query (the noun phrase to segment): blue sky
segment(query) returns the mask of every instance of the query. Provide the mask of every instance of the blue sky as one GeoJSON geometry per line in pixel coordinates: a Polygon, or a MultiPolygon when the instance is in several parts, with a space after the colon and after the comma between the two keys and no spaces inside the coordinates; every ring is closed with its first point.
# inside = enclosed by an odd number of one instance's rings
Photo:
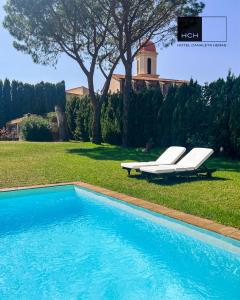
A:
{"type": "MultiPolygon", "coordinates": [[[[227,16],[228,22],[228,40],[226,48],[196,47],[180,47],[176,44],[164,49],[158,49],[158,73],[161,77],[179,79],[188,79],[192,78],[197,80],[201,83],[210,82],[220,77],[225,77],[230,69],[238,76],[240,73],[240,0],[204,0],[206,6],[202,16],[227,16]]],[[[76,63],[69,58],[63,55],[60,59],[56,68],[45,66],[37,65],[33,63],[31,57],[15,50],[12,45],[13,39],[5,29],[0,24],[0,79],[6,78],[19,80],[24,82],[35,83],[41,81],[57,82],[65,79],[67,88],[83,85],[87,85],[86,78],[76,63]]],[[[208,35],[219,34],[219,25],[214,27],[210,22],[207,27],[208,35]]],[[[2,22],[4,15],[3,6],[6,0],[0,0],[0,22],[2,22]]],[[[101,88],[102,81],[99,76],[96,76],[96,87],[101,88]]],[[[115,73],[123,73],[123,68],[120,64],[115,73]]]]}

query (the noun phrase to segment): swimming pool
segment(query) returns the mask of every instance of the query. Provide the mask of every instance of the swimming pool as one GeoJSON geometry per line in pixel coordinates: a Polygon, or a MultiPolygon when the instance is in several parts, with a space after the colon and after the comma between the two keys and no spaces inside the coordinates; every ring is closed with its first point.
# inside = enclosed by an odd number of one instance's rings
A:
{"type": "Polygon", "coordinates": [[[149,211],[135,207],[112,198],[72,185],[0,193],[0,299],[94,299],[122,299],[127,300],[184,299],[240,299],[240,242],[226,238],[149,211]]]}

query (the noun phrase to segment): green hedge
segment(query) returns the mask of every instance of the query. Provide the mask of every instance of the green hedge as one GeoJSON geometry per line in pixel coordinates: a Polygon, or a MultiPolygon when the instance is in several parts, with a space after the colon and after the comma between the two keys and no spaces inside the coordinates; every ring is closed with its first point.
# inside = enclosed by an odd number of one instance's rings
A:
{"type": "MultiPolygon", "coordinates": [[[[160,90],[152,89],[142,93],[134,93],[131,100],[130,111],[130,133],[132,146],[145,146],[150,139],[157,139],[158,110],[161,105],[163,97],[160,90]]],[[[67,102],[66,111],[68,123],[72,139],[87,141],[91,140],[92,110],[90,100],[88,96],[85,96],[80,98],[75,97],[67,102]]],[[[101,120],[101,124],[102,138],[103,142],[117,145],[121,145],[122,133],[122,94],[114,94],[108,96],[102,107],[101,120]]]]}
{"type": "Polygon", "coordinates": [[[30,117],[26,117],[22,123],[21,126],[21,136],[23,140],[30,141],[52,141],[53,137],[50,128],[49,122],[45,119],[39,116],[32,116],[30,117]]]}
{"type": "Polygon", "coordinates": [[[64,81],[54,84],[45,82],[41,82],[35,85],[23,83],[15,80],[11,82],[6,78],[3,83],[0,79],[0,128],[4,127],[8,121],[22,116],[29,113],[33,114],[42,115],[54,111],[55,105],[60,106],[64,110],[66,104],[65,85],[64,81]]]}
{"type": "MultiPolygon", "coordinates": [[[[240,156],[240,77],[235,77],[229,74],[226,80],[220,79],[202,87],[198,83],[191,80],[188,84],[170,87],[168,93],[164,98],[162,95],[160,89],[150,89],[140,93],[133,93],[130,105],[130,114],[129,126],[131,142],[131,146],[136,147],[144,147],[148,141],[152,140],[156,146],[167,147],[171,145],[181,145],[189,148],[198,146],[213,147],[218,153],[221,147],[225,154],[233,156],[240,156]]],[[[121,144],[122,130],[122,94],[109,95],[103,106],[101,118],[102,138],[103,142],[119,145],[121,144]]],[[[67,103],[67,116],[72,138],[79,140],[91,140],[91,132],[92,112],[89,97],[86,96],[81,98],[74,98],[67,103]]]]}

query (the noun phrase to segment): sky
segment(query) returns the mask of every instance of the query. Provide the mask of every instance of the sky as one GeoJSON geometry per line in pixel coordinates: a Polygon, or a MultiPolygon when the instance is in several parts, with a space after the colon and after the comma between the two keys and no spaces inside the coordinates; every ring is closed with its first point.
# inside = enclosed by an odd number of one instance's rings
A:
{"type": "MultiPolygon", "coordinates": [[[[170,47],[162,49],[158,46],[158,74],[164,78],[183,79],[188,80],[192,78],[202,84],[221,78],[225,78],[230,69],[235,75],[240,75],[240,0],[203,0],[206,6],[201,16],[227,16],[227,40],[226,47],[179,47],[180,43],[176,43],[170,47]]],[[[0,0],[0,79],[8,78],[30,83],[36,83],[41,81],[58,82],[65,79],[67,89],[70,88],[83,85],[87,86],[87,82],[85,76],[77,64],[71,59],[64,55],[61,56],[56,67],[38,65],[34,64],[31,57],[16,50],[12,45],[13,39],[9,33],[3,28],[2,23],[4,16],[4,11],[3,6],[7,0],[0,0]]],[[[221,38],[223,30],[222,23],[220,19],[213,21],[213,18],[205,18],[203,29],[207,40],[212,37],[221,38]]],[[[97,72],[95,80],[95,85],[97,89],[101,89],[103,81],[97,72]]],[[[115,73],[124,73],[121,63],[117,68],[115,73]]],[[[136,68],[134,67],[134,73],[136,68]]]]}

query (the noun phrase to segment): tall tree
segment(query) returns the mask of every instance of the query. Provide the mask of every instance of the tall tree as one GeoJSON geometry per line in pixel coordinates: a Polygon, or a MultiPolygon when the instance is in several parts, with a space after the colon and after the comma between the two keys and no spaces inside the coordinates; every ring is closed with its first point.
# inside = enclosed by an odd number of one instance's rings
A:
{"type": "Polygon", "coordinates": [[[9,0],[5,6],[6,15],[4,25],[9,31],[15,39],[14,46],[16,49],[24,52],[32,56],[34,62],[45,64],[56,64],[60,54],[65,53],[77,63],[87,78],[94,113],[93,128],[93,142],[100,143],[100,114],[102,104],[106,97],[113,72],[119,60],[118,53],[106,29],[110,20],[110,10],[103,11],[98,1],[91,0],[87,1],[83,0],[34,0],[34,6],[32,0],[9,0]],[[94,76],[97,67],[99,67],[105,79],[100,97],[97,96],[94,84],[94,76]]]}
{"type": "Polygon", "coordinates": [[[3,101],[2,95],[3,89],[3,83],[1,79],[0,81],[0,129],[1,129],[3,124],[2,121],[3,118],[2,113],[3,107],[2,102],[3,104],[2,100],[3,101]]]}
{"type": "MultiPolygon", "coordinates": [[[[24,114],[33,113],[33,108],[35,97],[35,92],[34,85],[29,84],[25,83],[24,86],[24,102],[23,100],[24,106],[24,114]]],[[[52,110],[47,111],[49,112],[55,110],[52,108],[52,110]]]]}
{"type": "Polygon", "coordinates": [[[6,122],[8,122],[11,118],[10,114],[11,96],[11,88],[10,81],[7,79],[5,79],[2,90],[2,95],[0,105],[0,127],[1,127],[5,126],[6,122]]]}
{"type": "Polygon", "coordinates": [[[123,101],[123,146],[129,146],[129,107],[131,98],[132,86],[132,67],[134,59],[138,52],[150,39],[154,38],[156,42],[164,46],[168,46],[175,40],[176,32],[176,20],[178,16],[182,16],[189,15],[193,16],[197,15],[202,11],[204,4],[197,0],[119,0],[100,0],[103,10],[104,11],[111,11],[111,22],[109,22],[108,30],[117,46],[120,53],[121,60],[124,66],[126,75],[125,79],[123,101]]]}
{"type": "Polygon", "coordinates": [[[159,145],[164,147],[172,145],[173,141],[172,140],[173,117],[173,111],[177,104],[176,94],[177,90],[177,86],[170,86],[170,87],[161,107],[160,108],[158,118],[158,134],[157,141],[159,145]]]}
{"type": "Polygon", "coordinates": [[[56,84],[56,91],[55,106],[56,104],[60,106],[62,111],[64,112],[65,111],[66,103],[66,99],[65,86],[65,82],[63,81],[56,84]]]}
{"type": "Polygon", "coordinates": [[[229,123],[230,133],[230,139],[234,154],[235,152],[238,157],[240,157],[240,122],[239,124],[240,117],[240,76],[234,80],[234,83],[232,91],[232,97],[231,110],[229,123]]]}
{"type": "Polygon", "coordinates": [[[230,136],[229,126],[229,122],[231,107],[231,103],[230,90],[233,84],[233,79],[231,75],[229,75],[226,82],[224,79],[219,79],[209,84],[206,92],[206,96],[209,102],[208,104],[209,110],[209,124],[211,124],[209,131],[209,137],[214,148],[218,151],[222,146],[225,152],[228,152],[230,148],[229,136],[230,136]],[[228,90],[229,95],[226,94],[228,90]]]}
{"type": "Polygon", "coordinates": [[[41,82],[35,85],[35,90],[34,107],[34,113],[42,115],[42,114],[46,113],[46,94],[45,83],[43,82],[41,82]]]}
{"type": "Polygon", "coordinates": [[[18,81],[14,80],[13,80],[11,84],[11,105],[10,109],[11,113],[11,118],[14,119],[18,117],[19,115],[19,109],[20,103],[19,105],[18,88],[18,81]]]}

